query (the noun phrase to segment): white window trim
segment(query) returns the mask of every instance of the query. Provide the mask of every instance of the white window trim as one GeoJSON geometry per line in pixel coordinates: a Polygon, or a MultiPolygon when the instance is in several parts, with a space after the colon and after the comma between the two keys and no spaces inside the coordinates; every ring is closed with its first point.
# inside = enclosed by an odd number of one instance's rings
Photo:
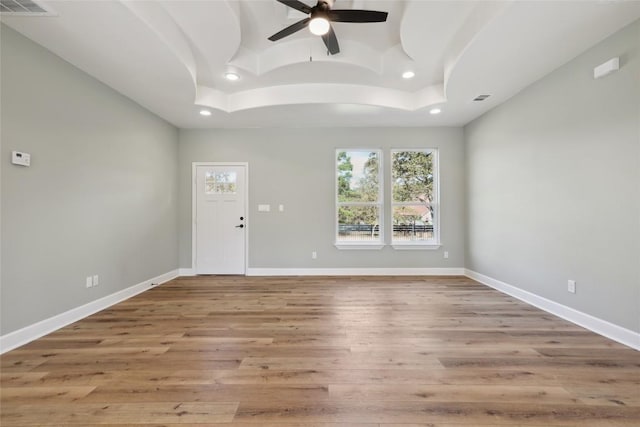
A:
{"type": "Polygon", "coordinates": [[[384,248],[386,244],[382,243],[372,242],[368,243],[364,242],[360,243],[356,242],[341,242],[334,245],[337,249],[344,250],[380,250],[384,248]]]}
{"type": "Polygon", "coordinates": [[[403,243],[395,243],[391,245],[395,250],[435,250],[439,249],[442,245],[441,244],[419,243],[415,243],[409,242],[403,243]]]}
{"type": "Polygon", "coordinates": [[[385,245],[385,229],[384,225],[385,217],[384,212],[385,208],[384,199],[384,165],[383,150],[379,148],[336,148],[334,152],[333,162],[334,172],[334,207],[335,205],[334,220],[335,227],[334,234],[334,246],[340,250],[381,250],[385,245]],[[337,156],[340,151],[376,152],[378,155],[379,169],[378,174],[379,190],[378,203],[362,202],[338,202],[338,177],[337,156]],[[369,242],[347,241],[338,241],[339,226],[338,221],[338,210],[341,205],[360,206],[368,206],[377,205],[379,210],[379,240],[369,242]]]}
{"type": "Polygon", "coordinates": [[[390,205],[391,225],[391,246],[396,250],[435,250],[441,248],[440,232],[441,226],[440,181],[439,152],[438,148],[409,148],[405,149],[395,148],[391,148],[389,156],[389,190],[391,206],[390,205]],[[404,151],[419,152],[431,152],[433,155],[433,165],[435,170],[433,190],[435,197],[435,203],[431,203],[435,207],[434,224],[434,239],[417,242],[407,241],[393,241],[393,210],[395,206],[410,205],[415,205],[415,203],[409,202],[394,202],[393,197],[393,188],[394,184],[393,177],[393,156],[395,152],[406,152],[404,151]]]}

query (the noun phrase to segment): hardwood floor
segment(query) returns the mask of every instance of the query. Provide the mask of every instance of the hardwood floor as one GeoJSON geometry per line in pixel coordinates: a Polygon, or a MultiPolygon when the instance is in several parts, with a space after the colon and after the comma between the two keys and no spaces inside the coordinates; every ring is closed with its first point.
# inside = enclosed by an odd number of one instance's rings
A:
{"type": "Polygon", "coordinates": [[[640,426],[640,352],[634,351],[467,279],[458,277],[261,278],[214,276],[176,279],[1,356],[1,425],[168,425],[297,427],[540,426],[640,426]]]}

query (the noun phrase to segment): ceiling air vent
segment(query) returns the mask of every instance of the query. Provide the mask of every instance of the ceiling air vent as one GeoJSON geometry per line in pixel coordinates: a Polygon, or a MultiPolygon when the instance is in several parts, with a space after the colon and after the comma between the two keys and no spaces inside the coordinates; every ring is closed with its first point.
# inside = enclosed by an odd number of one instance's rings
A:
{"type": "Polygon", "coordinates": [[[472,100],[474,101],[483,101],[487,99],[487,98],[491,96],[487,94],[483,95],[479,95],[472,100]]]}
{"type": "Polygon", "coordinates": [[[53,13],[45,8],[37,2],[32,0],[0,0],[0,13],[3,15],[35,16],[53,15],[53,13]]]}

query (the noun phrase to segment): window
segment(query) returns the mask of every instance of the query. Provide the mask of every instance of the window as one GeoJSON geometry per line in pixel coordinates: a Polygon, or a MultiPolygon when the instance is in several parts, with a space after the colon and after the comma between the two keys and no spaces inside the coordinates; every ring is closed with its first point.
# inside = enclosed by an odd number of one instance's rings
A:
{"type": "Polygon", "coordinates": [[[382,213],[381,156],[381,150],[347,149],[337,149],[336,154],[336,195],[337,199],[336,208],[336,246],[342,249],[379,249],[383,247],[382,213]]]}
{"type": "Polygon", "coordinates": [[[438,162],[437,149],[422,149],[420,150],[392,150],[391,154],[392,208],[392,246],[397,249],[430,249],[439,247],[439,220],[438,162]]]}
{"type": "Polygon", "coordinates": [[[236,172],[224,172],[220,173],[216,172],[206,172],[205,177],[205,194],[209,195],[214,194],[236,194],[236,183],[237,179],[236,172]]]}

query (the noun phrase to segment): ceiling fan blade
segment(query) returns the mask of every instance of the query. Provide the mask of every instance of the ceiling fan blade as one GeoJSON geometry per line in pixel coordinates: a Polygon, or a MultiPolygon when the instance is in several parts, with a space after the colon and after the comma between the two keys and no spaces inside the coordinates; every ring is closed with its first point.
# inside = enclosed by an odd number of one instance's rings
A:
{"type": "Polygon", "coordinates": [[[297,10],[306,14],[308,14],[311,12],[312,8],[304,3],[298,0],[276,0],[279,2],[286,5],[287,6],[297,10]]]}
{"type": "Polygon", "coordinates": [[[338,22],[361,23],[385,22],[387,20],[388,12],[375,11],[369,10],[357,10],[347,9],[345,10],[333,10],[327,11],[328,16],[330,21],[338,22]]]}
{"type": "Polygon", "coordinates": [[[332,27],[330,27],[329,31],[324,35],[322,37],[323,41],[325,44],[330,54],[334,55],[340,52],[340,50],[336,35],[332,27]]]}
{"type": "Polygon", "coordinates": [[[276,41],[281,39],[294,33],[306,27],[311,18],[306,18],[301,20],[282,30],[267,38],[272,41],[276,41]]]}

